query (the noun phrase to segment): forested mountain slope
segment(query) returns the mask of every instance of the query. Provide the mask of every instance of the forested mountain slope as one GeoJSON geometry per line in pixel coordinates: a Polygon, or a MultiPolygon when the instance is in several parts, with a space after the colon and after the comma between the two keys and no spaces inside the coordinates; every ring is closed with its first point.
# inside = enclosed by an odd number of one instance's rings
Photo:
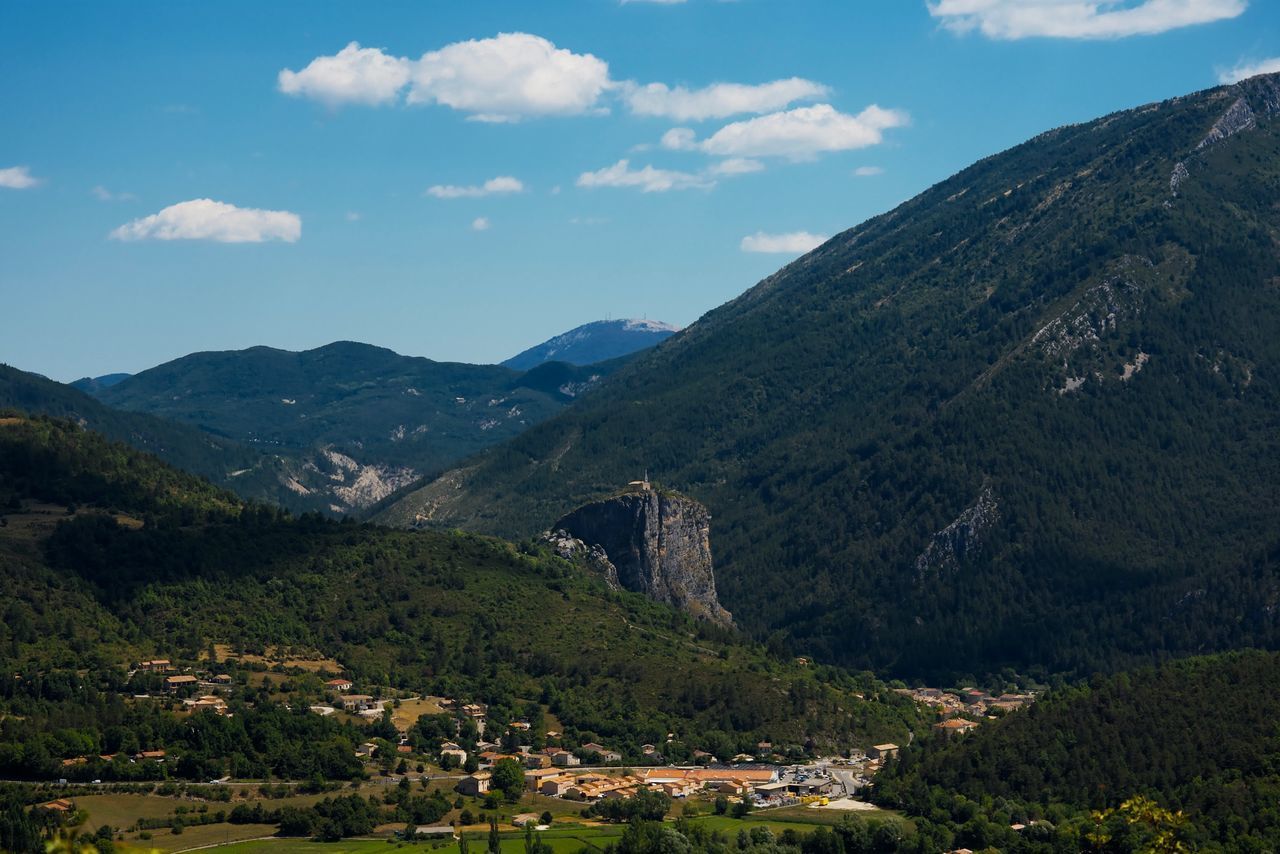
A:
{"type": "Polygon", "coordinates": [[[282,453],[266,453],[221,436],[216,436],[194,427],[146,414],[113,409],[76,388],[5,365],[0,365],[0,408],[9,408],[71,420],[108,438],[154,455],[169,464],[198,476],[249,499],[277,503],[296,511],[315,510],[328,507],[326,502],[300,495],[284,485],[303,465],[301,460],[282,453]]]}
{"type": "Polygon", "coordinates": [[[586,732],[635,755],[643,742],[666,744],[667,732],[679,734],[664,750],[686,758],[695,747],[731,755],[763,738],[787,746],[861,744],[907,736],[919,722],[917,709],[868,676],[780,661],[724,629],[709,627],[636,594],[610,592],[601,578],[532,544],[521,546],[471,535],[393,531],[310,515],[291,519],[270,506],[248,504],[151,458],[63,421],[0,413],[0,674],[0,717],[22,715],[0,727],[0,769],[4,776],[45,774],[61,757],[22,746],[50,722],[88,729],[98,741],[121,704],[127,663],[159,656],[192,664],[217,643],[251,654],[274,648],[308,650],[341,662],[342,670],[362,685],[474,698],[511,710],[530,700],[545,703],[570,733],[586,732]]]}
{"type": "Polygon", "coordinates": [[[1236,645],[1278,643],[1276,566],[1280,537],[1280,208],[1280,77],[1272,75],[1062,128],[974,165],[898,208],[835,237],[630,365],[575,408],[423,487],[378,517],[398,524],[454,526],[508,534],[532,533],[586,499],[608,493],[642,472],[709,505],[720,597],[741,625],[761,635],[779,631],[818,657],[912,674],[982,673],[1006,666],[1087,670],[1236,645]]]}
{"type": "Polygon", "coordinates": [[[1028,708],[951,743],[929,739],[908,750],[877,781],[876,801],[919,816],[946,817],[958,844],[976,849],[994,845],[1004,850],[1028,850],[1006,842],[1008,824],[1047,820],[1058,828],[1074,812],[1115,808],[1134,796],[1150,797],[1166,809],[1185,813],[1183,838],[1194,850],[1273,851],[1280,843],[1280,814],[1275,797],[1280,788],[1280,736],[1273,711],[1280,700],[1280,654],[1251,651],[1180,661],[1057,692],[1028,708]]]}
{"type": "Polygon", "coordinates": [[[428,473],[436,472],[463,457],[515,435],[560,410],[617,366],[610,364],[587,368],[551,363],[523,373],[502,367],[439,362],[403,356],[386,349],[352,342],[341,342],[297,353],[260,346],[238,351],[195,353],[128,377],[108,387],[94,387],[91,393],[114,408],[151,414],[196,427],[288,461],[281,472],[280,487],[292,493],[281,502],[287,506],[317,507],[336,514],[366,507],[428,473]]]}

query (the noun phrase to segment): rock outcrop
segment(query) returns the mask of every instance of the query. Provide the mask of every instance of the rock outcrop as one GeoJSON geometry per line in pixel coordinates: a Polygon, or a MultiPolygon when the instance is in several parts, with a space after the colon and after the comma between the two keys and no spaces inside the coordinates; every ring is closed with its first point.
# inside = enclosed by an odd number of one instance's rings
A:
{"type": "Polygon", "coordinates": [[[732,615],[717,602],[709,538],[710,514],[703,505],[686,497],[650,489],[641,489],[586,505],[561,518],[546,537],[563,556],[581,556],[597,566],[611,584],[655,599],[717,623],[731,625],[732,615]]]}
{"type": "Polygon", "coordinates": [[[922,580],[930,576],[957,571],[965,559],[979,550],[984,543],[989,532],[999,520],[1000,516],[998,501],[989,485],[984,487],[975,502],[963,511],[953,522],[933,535],[923,552],[918,556],[915,566],[917,579],[922,580]]]}

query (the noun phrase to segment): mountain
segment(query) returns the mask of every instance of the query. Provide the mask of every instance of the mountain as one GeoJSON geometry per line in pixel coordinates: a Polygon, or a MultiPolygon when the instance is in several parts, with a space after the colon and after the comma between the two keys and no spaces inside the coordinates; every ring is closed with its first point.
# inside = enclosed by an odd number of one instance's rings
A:
{"type": "Polygon", "coordinates": [[[646,319],[619,319],[594,322],[582,325],[528,349],[501,363],[505,367],[520,370],[528,370],[546,362],[557,361],[580,366],[589,365],[629,355],[654,346],[678,332],[678,327],[646,319]]]}
{"type": "Polygon", "coordinates": [[[269,454],[193,427],[143,413],[116,410],[70,386],[5,365],[0,365],[0,408],[68,419],[113,440],[152,454],[173,466],[196,475],[245,498],[276,503],[296,511],[325,509],[328,504],[299,495],[286,485],[296,471],[302,469],[302,460],[279,454],[269,454]]]}
{"type": "Polygon", "coordinates": [[[89,394],[96,394],[107,388],[115,385],[132,375],[127,373],[114,373],[95,377],[84,377],[69,383],[72,387],[89,394]]]}
{"type": "MultiPolygon", "coordinates": [[[[799,749],[808,740],[829,749],[907,738],[920,723],[916,708],[871,677],[776,659],[728,629],[701,623],[638,594],[609,590],[601,577],[535,543],[513,544],[466,534],[395,531],[310,515],[292,518],[269,506],[248,504],[186,473],[64,420],[0,412],[0,669],[0,774],[6,779],[146,773],[127,762],[106,768],[99,761],[70,770],[59,761],[123,740],[115,727],[138,728],[142,744],[167,739],[185,743],[189,720],[125,698],[128,663],[163,656],[183,668],[235,667],[238,658],[274,654],[320,662],[383,695],[407,689],[488,702],[490,720],[513,720],[532,704],[554,714],[569,744],[602,741],[639,760],[642,743],[659,743],[672,758],[687,758],[698,747],[730,756],[764,739],[799,749]],[[50,737],[55,722],[75,722],[74,735],[50,737]],[[684,679],[669,678],[676,661],[684,679]]],[[[168,774],[205,780],[239,764],[240,741],[208,739],[183,749],[206,754],[194,763],[171,760],[168,774]]],[[[236,700],[260,715],[273,698],[302,709],[324,698],[322,681],[304,668],[293,671],[281,697],[234,688],[236,700]]],[[[289,746],[294,761],[275,773],[287,779],[311,774],[300,758],[322,755],[321,744],[289,746]]],[[[262,777],[261,768],[236,775],[262,777]]]]}
{"type": "Polygon", "coordinates": [[[380,521],[520,535],[539,531],[578,505],[610,494],[642,472],[710,508],[718,594],[739,626],[825,660],[939,679],[1011,668],[1086,672],[1241,645],[1280,646],[1280,241],[1280,76],[1264,76],[1048,132],[974,165],[893,210],[831,239],[626,367],[572,409],[469,461],[382,510],[380,521]]]}
{"type": "Polygon", "coordinates": [[[585,368],[556,363],[521,372],[502,367],[448,363],[403,356],[386,349],[353,342],[341,342],[297,353],[260,346],[238,351],[195,353],[136,374],[113,385],[93,390],[98,399],[114,408],[160,416],[292,461],[280,481],[300,499],[340,513],[368,506],[429,473],[435,473],[466,456],[511,437],[555,413],[618,366],[616,362],[585,368]]]}
{"type": "Polygon", "coordinates": [[[877,778],[875,801],[905,811],[916,821],[938,821],[953,838],[948,846],[1007,851],[1066,850],[1176,850],[1138,845],[1089,848],[1087,833],[1148,834],[1161,823],[1190,850],[1259,851],[1280,847],[1280,824],[1276,821],[1275,794],[1280,788],[1280,746],[1272,711],[1280,700],[1280,654],[1253,651],[1189,659],[1054,692],[1026,710],[980,726],[969,735],[951,740],[925,739],[903,751],[898,761],[877,778]],[[1116,810],[1101,823],[1090,816],[1090,810],[1116,810]],[[1155,807],[1132,801],[1135,797],[1156,800],[1155,807]],[[1020,833],[1009,829],[1012,822],[1029,826],[1020,833]]]}

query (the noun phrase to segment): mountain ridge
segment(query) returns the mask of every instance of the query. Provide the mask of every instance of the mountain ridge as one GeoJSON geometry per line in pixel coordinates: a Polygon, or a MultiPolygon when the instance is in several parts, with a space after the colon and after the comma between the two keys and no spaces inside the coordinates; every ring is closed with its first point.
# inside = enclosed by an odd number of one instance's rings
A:
{"type": "Polygon", "coordinates": [[[741,624],[760,634],[783,631],[802,650],[849,664],[940,675],[1041,664],[1060,669],[1110,668],[1247,640],[1267,646],[1280,640],[1274,620],[1251,604],[1280,596],[1270,575],[1280,459],[1268,437],[1276,427],[1278,354],[1266,329],[1280,329],[1275,213],[1267,195],[1280,179],[1276,145],[1280,76],[1271,75],[1059,128],[974,164],[902,205],[840,234],[705,316],[670,342],[637,358],[582,405],[472,459],[377,515],[382,522],[463,527],[512,535],[539,530],[573,506],[609,493],[642,469],[708,505],[715,516],[720,596],[741,624]],[[947,561],[928,548],[975,508],[990,508],[971,545],[947,561]],[[1170,615],[1162,638],[1141,623],[1105,616],[1116,608],[1170,615]],[[1230,639],[1211,627],[1211,614],[1238,614],[1230,639]],[[1232,583],[1208,585],[1207,566],[1216,566],[1232,583]],[[1091,619],[1106,628],[1098,637],[1081,634],[1091,619]]]}

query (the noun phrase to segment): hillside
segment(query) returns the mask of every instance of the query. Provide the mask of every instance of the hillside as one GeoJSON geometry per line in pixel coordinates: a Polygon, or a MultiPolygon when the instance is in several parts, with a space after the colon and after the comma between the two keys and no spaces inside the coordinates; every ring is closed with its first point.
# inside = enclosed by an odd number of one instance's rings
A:
{"type": "Polygon", "coordinates": [[[83,377],[70,383],[72,387],[89,394],[95,394],[118,383],[131,376],[127,373],[113,373],[96,377],[83,377]]]}
{"type": "Polygon", "coordinates": [[[1182,836],[1192,849],[1239,851],[1275,850],[1280,843],[1280,821],[1275,808],[1280,747],[1273,711],[1280,698],[1280,654],[1249,652],[1186,660],[1056,692],[1033,706],[950,743],[927,738],[877,778],[876,802],[904,809],[914,816],[948,816],[949,830],[958,834],[955,844],[977,849],[995,845],[1004,850],[1025,850],[1006,841],[1009,823],[1048,820],[1062,834],[1069,816],[1116,807],[1136,796],[1150,797],[1166,809],[1186,813],[1182,836]]]}
{"type": "Polygon", "coordinates": [[[760,636],[782,631],[797,650],[849,664],[927,676],[993,672],[1005,667],[1088,671],[1238,645],[1279,643],[1275,567],[1280,551],[1280,385],[1280,212],[1273,203],[1280,178],[1280,76],[1266,76],[1052,131],[974,165],[888,213],[838,235],[626,367],[581,404],[411,493],[377,517],[388,522],[522,535],[543,529],[560,514],[643,473],[708,505],[721,599],[740,625],[760,636]]]}
{"type": "MultiPolygon", "coordinates": [[[[764,738],[785,745],[860,745],[905,736],[918,722],[916,709],[869,677],[779,661],[725,629],[709,627],[635,594],[608,591],[603,579],[532,544],[520,546],[470,535],[400,532],[309,516],[293,519],[263,505],[246,505],[188,475],[64,421],[5,416],[0,422],[0,586],[5,602],[0,644],[0,681],[0,715],[22,710],[0,733],[0,776],[47,776],[61,757],[83,754],[86,741],[60,735],[33,749],[47,720],[86,731],[87,744],[102,745],[105,728],[121,718],[126,664],[160,656],[191,666],[220,644],[218,656],[309,652],[373,691],[411,690],[481,700],[511,715],[529,701],[541,701],[562,724],[566,737],[598,738],[637,758],[642,742],[660,743],[675,758],[701,747],[731,754],[764,738]],[[668,678],[674,662],[684,678],[668,678]]],[[[293,699],[320,700],[320,683],[299,676],[293,699]]]]}
{"type": "Polygon", "coordinates": [[[161,416],[293,461],[280,481],[300,499],[337,513],[366,507],[428,473],[436,472],[468,455],[513,436],[552,415],[595,384],[612,366],[583,368],[549,364],[535,371],[519,372],[500,367],[447,363],[402,356],[386,349],[350,342],[340,342],[299,353],[262,347],[239,351],[196,353],[150,369],[93,392],[103,402],[115,408],[161,416]]]}
{"type": "Polygon", "coordinates": [[[528,370],[546,362],[555,361],[581,366],[589,365],[629,355],[657,345],[679,331],[677,327],[662,322],[645,319],[619,319],[594,322],[582,325],[525,350],[513,357],[502,362],[503,366],[517,370],[528,370]]]}
{"type": "Polygon", "coordinates": [[[289,472],[302,469],[302,462],[287,455],[267,453],[193,427],[146,414],[116,410],[70,386],[55,382],[39,375],[0,365],[0,409],[10,409],[71,420],[108,438],[154,455],[171,465],[205,479],[244,498],[276,503],[296,511],[325,509],[327,504],[298,494],[284,485],[292,476],[289,472]]]}

